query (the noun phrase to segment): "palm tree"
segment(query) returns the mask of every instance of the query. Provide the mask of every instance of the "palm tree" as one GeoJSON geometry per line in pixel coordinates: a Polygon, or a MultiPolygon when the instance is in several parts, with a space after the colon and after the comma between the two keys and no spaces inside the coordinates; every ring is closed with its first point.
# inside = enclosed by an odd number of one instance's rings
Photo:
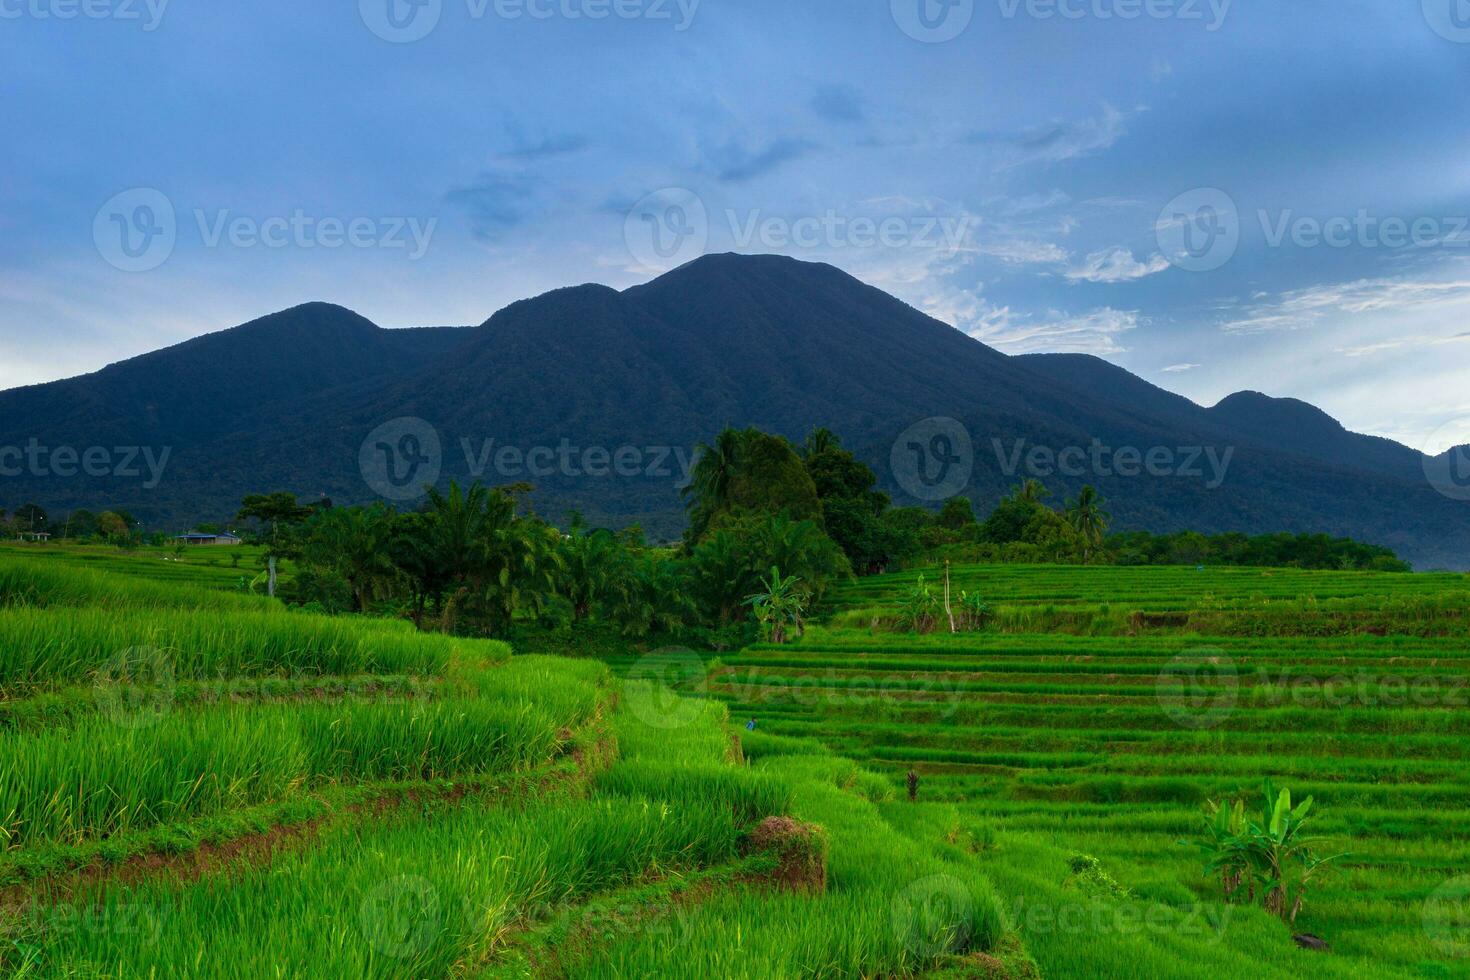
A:
{"type": "Polygon", "coordinates": [[[332,569],[346,582],[353,596],[354,612],[366,612],[369,600],[381,594],[399,573],[391,558],[393,512],[380,504],[368,509],[358,507],[324,510],[314,521],[305,551],[308,562],[332,569]]]}
{"type": "Polygon", "coordinates": [[[716,438],[713,444],[701,443],[697,449],[697,458],[692,471],[690,484],[681,491],[686,500],[686,505],[692,510],[698,508],[710,513],[717,511],[728,502],[731,487],[740,462],[743,434],[737,430],[726,427],[716,438]]]}
{"type": "Polygon", "coordinates": [[[812,431],[807,437],[801,449],[801,456],[805,459],[841,448],[840,439],[831,430],[824,427],[820,427],[812,431]]]}
{"type": "Polygon", "coordinates": [[[1088,560],[1093,549],[1101,547],[1103,539],[1110,523],[1111,515],[1104,509],[1105,503],[1092,485],[1088,485],[1083,487],[1077,499],[1071,506],[1068,513],[1069,521],[1082,540],[1084,548],[1083,558],[1084,563],[1088,560]]]}
{"type": "Polygon", "coordinates": [[[572,604],[573,622],[580,622],[590,615],[594,604],[607,595],[616,576],[623,550],[616,536],[606,529],[588,530],[579,514],[573,514],[569,532],[561,544],[560,551],[563,559],[561,571],[561,591],[572,604]]]}
{"type": "Polygon", "coordinates": [[[1013,490],[1013,495],[1018,499],[1029,503],[1038,504],[1050,495],[1050,491],[1038,480],[1034,478],[1029,478],[1013,490]]]}

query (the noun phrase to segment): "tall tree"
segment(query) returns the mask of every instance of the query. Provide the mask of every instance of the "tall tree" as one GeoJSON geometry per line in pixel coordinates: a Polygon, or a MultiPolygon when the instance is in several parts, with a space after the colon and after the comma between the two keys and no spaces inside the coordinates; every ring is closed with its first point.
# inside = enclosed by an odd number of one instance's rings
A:
{"type": "Polygon", "coordinates": [[[1110,515],[1105,509],[1105,503],[1092,485],[1085,485],[1067,512],[1068,519],[1082,541],[1084,562],[1088,561],[1093,553],[1101,547],[1111,519],[1110,515]]]}

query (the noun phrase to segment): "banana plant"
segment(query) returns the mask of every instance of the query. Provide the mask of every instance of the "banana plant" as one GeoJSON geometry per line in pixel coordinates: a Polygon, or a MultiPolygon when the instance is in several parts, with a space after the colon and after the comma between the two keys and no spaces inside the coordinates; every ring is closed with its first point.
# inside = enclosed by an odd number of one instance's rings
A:
{"type": "Polygon", "coordinates": [[[769,577],[761,579],[764,590],[749,597],[745,604],[751,606],[768,642],[783,644],[787,641],[789,629],[799,637],[804,630],[804,617],[809,597],[795,576],[782,577],[777,567],[772,566],[769,577]]]}
{"type": "Polygon", "coordinates": [[[1226,898],[1235,898],[1244,888],[1247,901],[1254,901],[1259,887],[1265,909],[1286,921],[1294,922],[1304,906],[1309,885],[1327,865],[1348,855],[1342,854],[1319,858],[1313,850],[1324,839],[1307,835],[1303,830],[1315,801],[1310,796],[1294,806],[1289,788],[1276,789],[1269,779],[1264,785],[1260,815],[1247,814],[1244,802],[1208,804],[1203,838],[1195,843],[1205,857],[1205,874],[1220,875],[1226,898]]]}

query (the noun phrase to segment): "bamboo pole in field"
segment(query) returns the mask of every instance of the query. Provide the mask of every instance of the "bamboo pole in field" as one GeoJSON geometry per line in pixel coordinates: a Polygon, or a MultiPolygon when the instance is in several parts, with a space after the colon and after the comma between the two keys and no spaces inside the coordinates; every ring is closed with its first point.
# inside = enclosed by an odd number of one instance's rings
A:
{"type": "Polygon", "coordinates": [[[951,605],[950,570],[950,562],[946,559],[945,564],[944,607],[948,619],[952,634],[957,633],[957,628],[951,605]]]}

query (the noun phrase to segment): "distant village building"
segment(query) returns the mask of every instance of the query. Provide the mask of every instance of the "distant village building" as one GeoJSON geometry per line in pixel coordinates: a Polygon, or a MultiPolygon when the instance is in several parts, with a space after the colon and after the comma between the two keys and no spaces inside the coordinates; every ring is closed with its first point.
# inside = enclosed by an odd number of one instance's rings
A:
{"type": "Polygon", "coordinates": [[[21,531],[19,534],[22,541],[42,542],[43,543],[49,541],[51,534],[47,532],[21,531]]]}
{"type": "Polygon", "coordinates": [[[177,536],[175,540],[190,546],[233,546],[243,543],[241,538],[229,532],[211,533],[191,532],[187,534],[177,536]]]}

